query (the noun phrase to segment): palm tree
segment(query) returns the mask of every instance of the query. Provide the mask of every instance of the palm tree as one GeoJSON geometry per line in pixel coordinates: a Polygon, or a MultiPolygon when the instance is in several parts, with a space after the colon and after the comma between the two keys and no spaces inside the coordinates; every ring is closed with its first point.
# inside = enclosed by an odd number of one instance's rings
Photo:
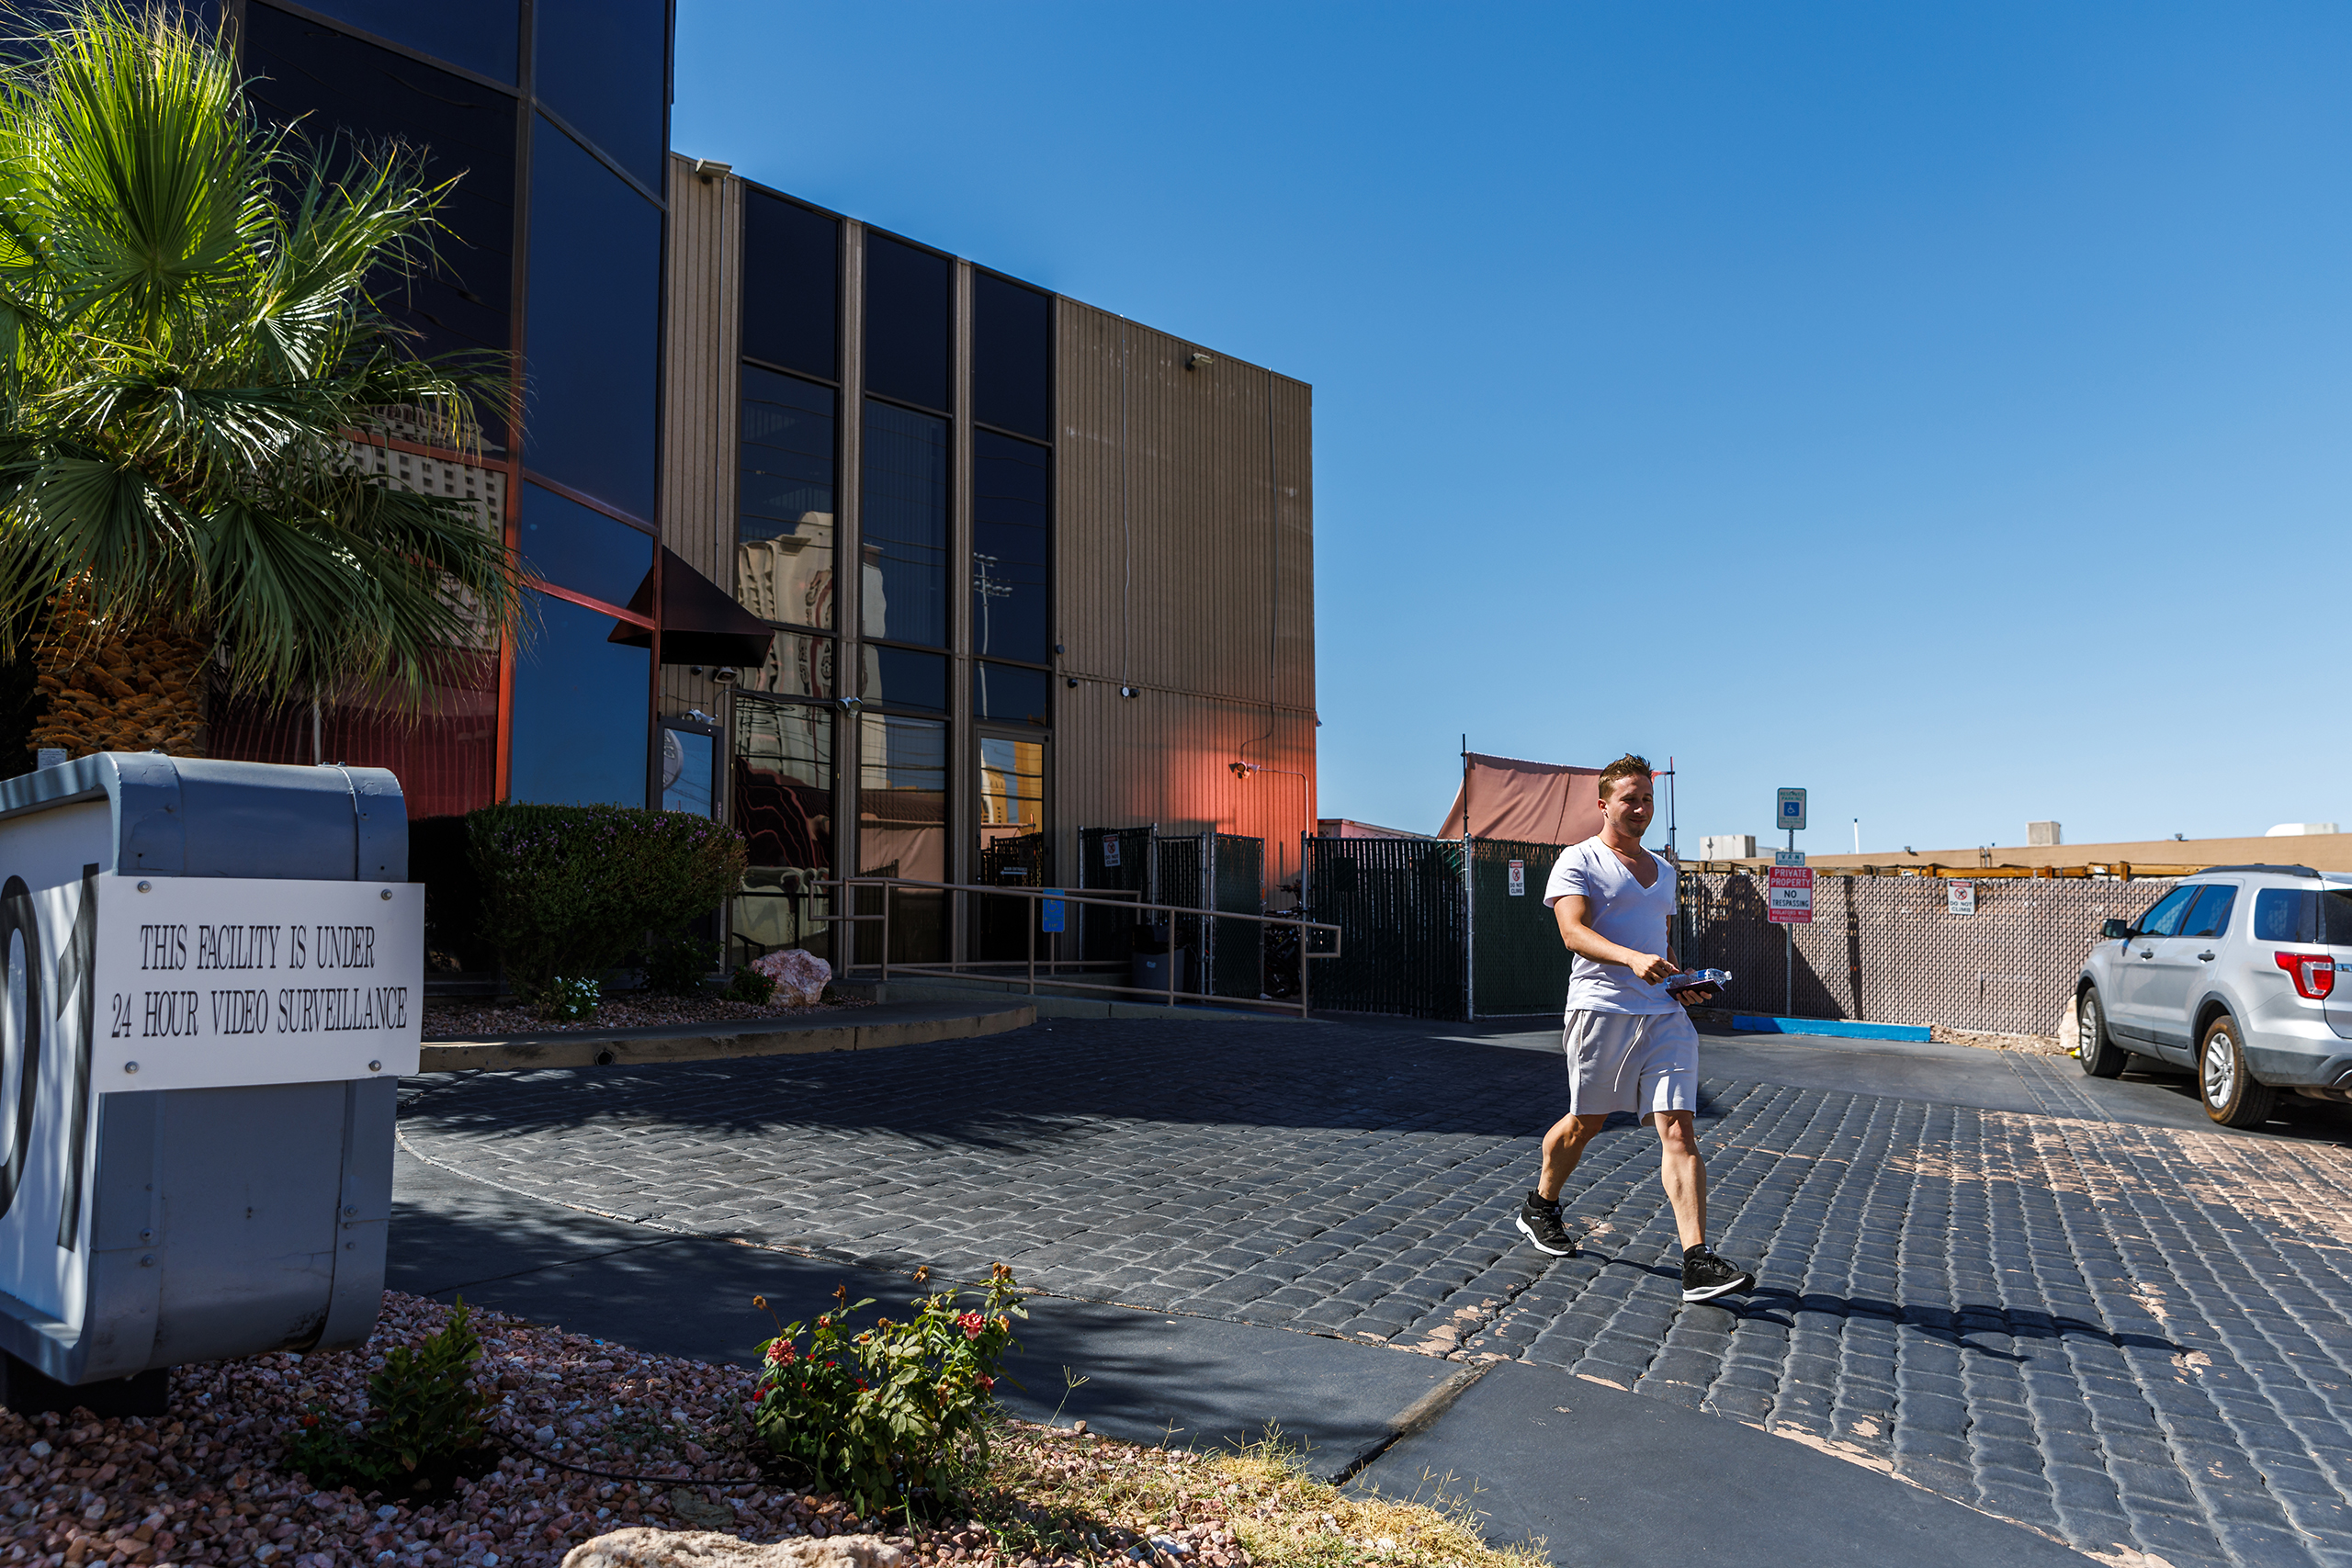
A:
{"type": "Polygon", "coordinates": [[[422,357],[383,306],[386,294],[433,264],[436,209],[448,186],[425,186],[415,151],[306,141],[255,118],[226,40],[175,11],[85,0],[56,25],[29,28],[17,64],[0,69],[0,654],[15,655],[22,626],[40,622],[32,650],[51,706],[35,739],[81,753],[111,747],[192,753],[199,740],[206,659],[217,656],[231,688],[277,700],[362,684],[421,702],[441,649],[513,632],[521,593],[514,555],[459,499],[402,491],[356,466],[353,443],[424,425],[435,446],[478,446],[472,399],[503,400],[507,366],[493,359],[422,357]]]}

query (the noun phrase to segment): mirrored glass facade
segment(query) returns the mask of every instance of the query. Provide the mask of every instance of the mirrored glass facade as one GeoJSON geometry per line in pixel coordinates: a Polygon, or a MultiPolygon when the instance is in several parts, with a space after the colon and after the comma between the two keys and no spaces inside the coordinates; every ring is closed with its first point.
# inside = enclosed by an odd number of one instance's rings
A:
{"type": "MultiPolygon", "coordinates": [[[[455,180],[440,207],[439,266],[384,298],[424,352],[514,355],[513,391],[481,408],[487,440],[478,450],[445,451],[434,432],[392,419],[392,434],[359,457],[394,485],[479,500],[484,525],[501,531],[555,592],[527,595],[527,634],[512,647],[452,650],[468,700],[413,727],[428,739],[371,740],[372,728],[355,727],[342,760],[408,769],[421,786],[407,792],[411,811],[459,812],[498,798],[650,804],[683,788],[655,732],[651,650],[612,641],[629,623],[614,612],[648,585],[656,510],[672,7],[668,0],[594,0],[524,7],[514,0],[327,0],[308,8],[245,0],[238,27],[252,101],[266,118],[322,145],[397,142],[422,154],[427,182],[455,180]]],[[[242,730],[229,726],[215,754],[237,755],[242,730]]],[[[275,745],[255,723],[250,750],[275,745]]]]}
{"type": "Polygon", "coordinates": [[[947,647],[946,588],[948,576],[949,422],[870,398],[865,407],[863,474],[863,540],[879,576],[878,592],[867,592],[862,615],[865,636],[931,647],[947,647]]]}
{"type": "Polygon", "coordinates": [[[785,947],[804,947],[823,956],[832,953],[831,926],[810,917],[825,912],[819,884],[834,874],[834,768],[836,716],[830,707],[738,694],[733,703],[733,745],[729,783],[729,819],[744,839],[751,866],[729,914],[738,963],[785,947]]]}
{"type": "Polygon", "coordinates": [[[735,591],[738,600],[752,613],[777,625],[831,628],[835,623],[835,390],[815,382],[747,364],[741,370],[740,431],[735,591]]]}

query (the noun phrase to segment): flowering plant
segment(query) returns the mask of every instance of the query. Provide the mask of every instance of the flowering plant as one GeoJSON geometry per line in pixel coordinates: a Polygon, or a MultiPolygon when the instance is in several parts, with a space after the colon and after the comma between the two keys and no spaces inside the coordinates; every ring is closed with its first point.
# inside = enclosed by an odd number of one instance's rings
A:
{"type": "Polygon", "coordinates": [[[557,976],[541,994],[540,1010],[545,1016],[559,1021],[581,1020],[594,1016],[601,1003],[601,983],[594,977],[557,976]]]}
{"type": "Polygon", "coordinates": [[[796,1321],[761,1347],[762,1371],[752,1420],[770,1450],[803,1469],[821,1487],[842,1491],[868,1517],[915,1511],[952,1498],[959,1467],[984,1458],[994,1388],[1004,1357],[1016,1348],[1011,1319],[1026,1316],[1011,1269],[998,1263],[983,1287],[978,1310],[961,1307],[956,1288],[913,1300],[910,1321],[879,1317],[871,1327],[852,1335],[845,1325],[849,1315],[873,1304],[870,1299],[849,1303],[845,1286],[834,1293],[839,1306],[806,1328],[796,1321]]]}

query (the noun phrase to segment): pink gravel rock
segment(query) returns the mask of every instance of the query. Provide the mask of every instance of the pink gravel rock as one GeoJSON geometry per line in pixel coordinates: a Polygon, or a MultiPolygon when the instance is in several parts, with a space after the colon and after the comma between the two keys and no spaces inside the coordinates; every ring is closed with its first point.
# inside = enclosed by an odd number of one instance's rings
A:
{"type": "Polygon", "coordinates": [[[765,954],[752,963],[751,968],[773,979],[776,986],[775,999],[798,1007],[817,1006],[833,976],[829,964],[823,959],[800,949],[787,949],[765,954]]]}
{"type": "Polygon", "coordinates": [[[805,1539],[765,1544],[751,1542],[735,1536],[707,1531],[666,1531],[640,1527],[614,1531],[595,1538],[572,1550],[562,1561],[561,1568],[899,1568],[909,1561],[906,1551],[871,1534],[840,1535],[820,1540],[805,1539]]]}

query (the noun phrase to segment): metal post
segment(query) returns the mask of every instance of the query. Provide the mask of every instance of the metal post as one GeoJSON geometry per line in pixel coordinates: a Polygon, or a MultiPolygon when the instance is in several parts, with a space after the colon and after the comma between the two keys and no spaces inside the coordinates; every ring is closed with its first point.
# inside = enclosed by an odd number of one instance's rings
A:
{"type": "MultiPolygon", "coordinates": [[[[1786,922],[1784,926],[1784,984],[1785,989],[1784,1016],[1793,1017],[1793,922],[1786,922]]],[[[1790,852],[1794,852],[1794,829],[1791,829],[1788,833],[1790,852]]]]}
{"type": "Polygon", "coordinates": [[[1465,831],[1463,837],[1464,910],[1464,998],[1465,1021],[1475,1021],[1475,925],[1476,905],[1473,866],[1474,840],[1467,828],[1465,795],[1465,831]]]}
{"type": "Polygon", "coordinates": [[[1024,906],[1025,923],[1027,928],[1027,991],[1033,998],[1035,994],[1036,937],[1042,905],[1034,897],[1029,905],[1024,906]]]}
{"type": "Polygon", "coordinates": [[[1308,976],[1310,971],[1308,961],[1307,941],[1303,916],[1295,926],[1295,933],[1296,937],[1299,966],[1299,1002],[1301,1021],[1310,1019],[1310,1007],[1308,976]]]}
{"type": "Polygon", "coordinates": [[[882,981],[886,986],[888,978],[891,946],[890,936],[890,916],[894,888],[885,884],[882,889],[883,917],[881,922],[882,945],[880,958],[880,974],[882,981]]]}

